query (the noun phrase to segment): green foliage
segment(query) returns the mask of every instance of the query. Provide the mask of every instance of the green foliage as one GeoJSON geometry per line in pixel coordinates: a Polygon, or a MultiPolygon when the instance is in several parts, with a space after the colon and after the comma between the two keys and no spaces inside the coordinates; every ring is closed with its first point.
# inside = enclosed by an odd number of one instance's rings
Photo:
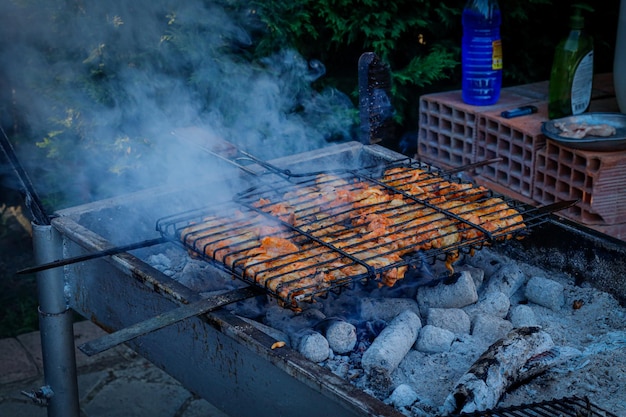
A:
{"type": "Polygon", "coordinates": [[[357,99],[357,64],[359,56],[365,52],[374,52],[385,62],[389,63],[394,81],[393,96],[398,121],[403,123],[407,107],[417,104],[412,91],[450,78],[451,73],[458,64],[458,48],[450,39],[454,35],[460,15],[459,2],[455,5],[426,0],[400,1],[382,4],[372,0],[325,0],[321,1],[305,0],[299,1],[280,0],[267,2],[263,1],[252,2],[255,11],[266,28],[256,46],[255,53],[267,54],[274,50],[288,46],[294,47],[306,57],[318,59],[327,65],[329,71],[323,82],[343,89],[357,99]],[[351,82],[345,83],[350,74],[351,82]]]}

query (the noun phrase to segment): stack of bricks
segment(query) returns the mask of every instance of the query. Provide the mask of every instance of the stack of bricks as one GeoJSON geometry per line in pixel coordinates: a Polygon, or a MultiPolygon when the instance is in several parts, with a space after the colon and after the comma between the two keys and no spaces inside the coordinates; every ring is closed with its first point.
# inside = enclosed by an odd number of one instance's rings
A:
{"type": "MultiPolygon", "coordinates": [[[[422,96],[420,100],[420,124],[417,147],[419,159],[435,166],[446,169],[499,157],[501,161],[478,168],[471,172],[476,182],[496,191],[533,205],[542,205],[565,200],[580,200],[576,205],[557,214],[622,240],[626,240],[626,151],[597,152],[574,149],[547,138],[541,132],[542,123],[548,120],[547,109],[548,82],[502,89],[500,100],[495,105],[482,107],[471,106],[462,102],[460,90],[422,96]],[[509,119],[501,118],[501,112],[525,105],[535,105],[539,110],[535,114],[509,119]]],[[[590,112],[618,112],[614,95],[612,75],[604,74],[595,77],[590,112]]]]}

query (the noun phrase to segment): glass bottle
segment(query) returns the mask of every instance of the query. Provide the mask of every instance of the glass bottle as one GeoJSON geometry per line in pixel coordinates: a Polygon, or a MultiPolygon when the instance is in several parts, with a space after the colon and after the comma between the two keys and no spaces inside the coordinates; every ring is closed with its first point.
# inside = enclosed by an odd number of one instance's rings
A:
{"type": "Polygon", "coordinates": [[[593,76],[593,39],[584,29],[584,19],[582,15],[582,6],[574,5],[574,12],[570,19],[570,31],[567,37],[557,44],[550,78],[548,106],[548,115],[550,119],[554,119],[582,113],[588,109],[591,99],[593,76]]]}

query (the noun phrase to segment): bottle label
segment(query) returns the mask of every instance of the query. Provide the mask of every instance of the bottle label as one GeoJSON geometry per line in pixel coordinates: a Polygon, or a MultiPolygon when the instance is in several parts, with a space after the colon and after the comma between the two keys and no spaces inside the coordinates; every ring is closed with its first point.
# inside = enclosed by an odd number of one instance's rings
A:
{"type": "Polygon", "coordinates": [[[492,41],[492,70],[499,70],[503,69],[503,60],[502,47],[502,43],[500,39],[492,41]]]}
{"type": "Polygon", "coordinates": [[[572,84],[571,99],[571,104],[572,114],[575,115],[582,113],[587,109],[590,103],[593,79],[593,50],[592,50],[582,58],[575,72],[572,84]]]}

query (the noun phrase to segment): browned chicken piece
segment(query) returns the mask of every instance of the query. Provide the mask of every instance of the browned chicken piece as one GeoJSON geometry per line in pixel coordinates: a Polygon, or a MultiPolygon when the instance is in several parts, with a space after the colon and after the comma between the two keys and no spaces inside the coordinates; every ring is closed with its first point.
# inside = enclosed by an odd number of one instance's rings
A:
{"type": "Polygon", "coordinates": [[[478,238],[482,238],[484,234],[477,228],[473,225],[480,225],[481,220],[477,213],[476,205],[473,205],[461,200],[451,200],[440,205],[441,208],[457,216],[462,220],[457,223],[457,226],[460,237],[464,240],[473,240],[478,238]]]}
{"type": "Polygon", "coordinates": [[[490,232],[494,232],[497,238],[504,239],[510,239],[513,232],[521,230],[526,227],[523,218],[518,211],[510,207],[506,202],[499,198],[492,197],[482,203],[476,212],[480,220],[480,225],[490,232]]]}
{"type": "Polygon", "coordinates": [[[180,240],[195,253],[202,253],[224,264],[231,265],[249,249],[258,245],[260,239],[266,236],[287,237],[293,237],[295,232],[286,230],[282,225],[272,222],[259,215],[248,218],[241,212],[236,211],[232,218],[227,219],[219,216],[205,217],[202,222],[185,227],[180,232],[180,240]]]}
{"type": "MultiPolygon", "coordinates": [[[[290,241],[285,239],[268,237],[261,240],[261,245],[248,251],[243,268],[246,276],[258,284],[267,288],[284,300],[301,298],[327,289],[329,285],[359,276],[368,272],[366,267],[343,256],[339,255],[334,251],[321,245],[311,245],[299,248],[290,241]]],[[[355,258],[364,258],[369,264],[371,258],[376,258],[374,263],[378,262],[387,265],[393,263],[394,259],[384,260],[375,254],[356,253],[355,258]]]]}
{"type": "Polygon", "coordinates": [[[386,170],[383,178],[383,182],[427,202],[437,204],[445,200],[460,199],[466,201],[474,201],[486,195],[488,191],[485,187],[474,185],[470,183],[459,183],[445,180],[434,172],[430,172],[419,168],[405,167],[399,167],[386,170]]]}
{"type": "Polygon", "coordinates": [[[180,234],[182,242],[194,252],[204,254],[211,258],[228,265],[232,264],[233,260],[231,256],[233,252],[250,249],[258,244],[258,235],[250,224],[235,226],[232,223],[227,226],[223,219],[217,218],[208,219],[207,217],[206,222],[191,225],[183,229],[180,234]]]}
{"type": "Polygon", "coordinates": [[[278,295],[281,299],[286,300],[289,296],[293,297],[303,293],[307,286],[319,286],[323,281],[318,279],[315,267],[317,262],[312,258],[306,258],[306,252],[304,252],[290,241],[282,238],[266,237],[261,240],[261,245],[247,251],[242,267],[245,276],[260,286],[267,288],[273,293],[278,295]],[[297,284],[294,288],[293,282],[297,284]]]}
{"type": "Polygon", "coordinates": [[[270,200],[262,198],[254,204],[255,207],[260,208],[264,211],[271,214],[282,221],[293,225],[295,222],[295,213],[293,207],[283,202],[273,204],[270,200]]]}

